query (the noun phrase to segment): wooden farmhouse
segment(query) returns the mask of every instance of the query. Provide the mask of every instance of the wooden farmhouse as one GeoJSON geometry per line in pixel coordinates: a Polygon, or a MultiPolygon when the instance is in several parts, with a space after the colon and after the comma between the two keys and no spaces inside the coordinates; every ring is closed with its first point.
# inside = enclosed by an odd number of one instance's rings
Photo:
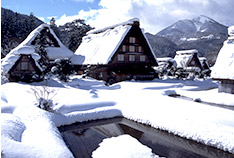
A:
{"type": "Polygon", "coordinates": [[[139,80],[150,80],[156,77],[157,75],[151,66],[156,66],[158,65],[156,57],[146,37],[139,26],[139,19],[135,18],[126,22],[108,27],[98,30],[93,30],[87,33],[87,36],[83,37],[82,42],[78,49],[76,50],[75,54],[83,57],[83,60],[81,64],[88,66],[87,75],[97,79],[104,80],[108,83],[112,83],[124,80],[134,79],[139,80]]]}
{"type": "Polygon", "coordinates": [[[40,76],[43,70],[41,66],[38,61],[39,61],[41,57],[40,55],[36,53],[35,49],[38,41],[43,42],[47,54],[46,55],[49,61],[49,63],[51,62],[52,63],[55,59],[60,58],[70,58],[73,56],[73,52],[66,48],[57,37],[49,25],[45,24],[42,24],[29,34],[27,38],[19,45],[8,53],[5,58],[2,59],[1,64],[2,69],[2,74],[6,75],[9,81],[21,81],[30,82],[35,81],[40,79],[40,76]],[[43,41],[39,40],[43,39],[43,41]]]}
{"type": "Polygon", "coordinates": [[[174,60],[176,61],[177,67],[178,68],[182,68],[188,70],[193,70],[200,71],[202,70],[202,66],[200,61],[198,57],[198,51],[195,49],[191,50],[186,50],[176,51],[176,56],[175,54],[174,60]]]}
{"type": "Polygon", "coordinates": [[[195,49],[191,49],[193,50],[186,50],[176,51],[176,56],[175,54],[174,60],[175,60],[177,65],[176,70],[177,68],[176,75],[177,77],[180,76],[183,78],[194,78],[196,76],[200,76],[201,72],[203,68],[198,56],[198,51],[195,49]]]}
{"type": "Polygon", "coordinates": [[[219,92],[223,92],[230,93],[234,94],[234,26],[232,26],[228,28],[229,38],[225,41],[224,42],[223,46],[220,51],[216,60],[216,62],[213,68],[212,67],[212,71],[211,75],[212,79],[219,81],[219,92]]]}

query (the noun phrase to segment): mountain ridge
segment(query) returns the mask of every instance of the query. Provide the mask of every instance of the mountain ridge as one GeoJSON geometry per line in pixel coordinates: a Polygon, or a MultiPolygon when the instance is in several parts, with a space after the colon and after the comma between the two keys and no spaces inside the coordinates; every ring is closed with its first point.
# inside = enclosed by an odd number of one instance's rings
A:
{"type": "Polygon", "coordinates": [[[165,57],[165,54],[171,57],[174,57],[176,50],[195,49],[199,50],[199,55],[207,58],[210,65],[214,65],[218,53],[222,46],[224,41],[227,39],[228,35],[227,31],[227,27],[208,17],[203,15],[202,15],[192,19],[186,19],[180,20],[162,30],[154,35],[147,33],[147,36],[152,47],[158,57],[165,57]],[[177,45],[168,45],[168,43],[163,43],[159,39],[159,37],[165,38],[169,41],[174,43],[177,45]],[[159,46],[154,43],[161,43],[161,46],[159,46]]]}

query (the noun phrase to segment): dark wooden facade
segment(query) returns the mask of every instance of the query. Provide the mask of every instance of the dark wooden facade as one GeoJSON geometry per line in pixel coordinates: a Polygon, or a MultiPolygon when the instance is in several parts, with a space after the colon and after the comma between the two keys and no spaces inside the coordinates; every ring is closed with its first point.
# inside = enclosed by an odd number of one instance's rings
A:
{"type": "Polygon", "coordinates": [[[15,63],[9,71],[9,81],[16,81],[31,82],[40,80],[40,77],[42,73],[40,69],[39,69],[31,55],[20,55],[20,57],[15,63]]]}
{"type": "Polygon", "coordinates": [[[111,84],[119,81],[135,79],[136,80],[151,80],[157,77],[157,75],[152,67],[158,65],[158,64],[148,43],[139,26],[139,22],[135,22],[116,51],[112,57],[108,64],[96,65],[92,65],[89,69],[87,75],[97,79],[106,81],[106,82],[111,84]]]}

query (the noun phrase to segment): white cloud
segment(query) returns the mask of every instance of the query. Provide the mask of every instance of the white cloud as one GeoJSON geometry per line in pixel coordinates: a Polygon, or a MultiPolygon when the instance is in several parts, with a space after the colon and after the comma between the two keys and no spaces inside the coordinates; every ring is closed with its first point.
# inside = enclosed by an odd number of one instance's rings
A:
{"type": "Polygon", "coordinates": [[[43,17],[36,17],[39,19],[44,22],[45,22],[45,18],[43,17]]]}
{"type": "Polygon", "coordinates": [[[50,16],[46,18],[49,20],[52,20],[50,19],[55,18],[56,20],[57,16],[50,16]]]}
{"type": "MultiPolygon", "coordinates": [[[[191,0],[117,0],[101,0],[99,4],[100,9],[91,9],[88,11],[80,10],[77,15],[67,17],[65,13],[56,23],[60,25],[78,18],[85,19],[87,23],[94,27],[99,28],[107,26],[127,20],[134,17],[138,17],[141,21],[141,26],[147,31],[152,33],[156,33],[161,30],[179,20],[184,19],[191,19],[197,16],[201,15],[205,15],[217,21],[226,25],[234,25],[234,19],[233,12],[234,0],[195,0],[197,1],[191,0]]],[[[94,1],[92,0],[85,0],[88,1],[94,1]]]]}

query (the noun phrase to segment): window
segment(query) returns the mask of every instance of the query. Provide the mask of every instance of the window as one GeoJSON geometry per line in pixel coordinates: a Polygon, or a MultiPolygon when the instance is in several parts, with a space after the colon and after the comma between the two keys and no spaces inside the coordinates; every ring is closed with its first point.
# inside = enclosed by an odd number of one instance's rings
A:
{"type": "Polygon", "coordinates": [[[195,60],[191,61],[191,65],[195,65],[195,61],[193,61],[195,60]]]}
{"type": "Polygon", "coordinates": [[[143,49],[140,45],[138,48],[138,52],[142,53],[143,51],[143,49]]]}
{"type": "Polygon", "coordinates": [[[136,38],[134,37],[129,37],[129,43],[136,43],[136,38]]]}
{"type": "Polygon", "coordinates": [[[123,45],[122,48],[122,52],[126,52],[127,51],[126,46],[127,45],[123,45]]]}
{"type": "Polygon", "coordinates": [[[146,61],[146,56],[145,55],[141,55],[140,58],[141,63],[142,62],[146,61]]]}
{"type": "Polygon", "coordinates": [[[129,51],[131,52],[135,52],[135,46],[129,46],[129,51]]]}
{"type": "Polygon", "coordinates": [[[122,54],[118,54],[118,61],[124,61],[124,55],[122,54]]]}
{"type": "Polygon", "coordinates": [[[28,62],[21,62],[21,70],[28,70],[29,66],[28,68],[28,62]]]}
{"type": "Polygon", "coordinates": [[[135,61],[135,55],[129,55],[129,61],[135,61]]]}

